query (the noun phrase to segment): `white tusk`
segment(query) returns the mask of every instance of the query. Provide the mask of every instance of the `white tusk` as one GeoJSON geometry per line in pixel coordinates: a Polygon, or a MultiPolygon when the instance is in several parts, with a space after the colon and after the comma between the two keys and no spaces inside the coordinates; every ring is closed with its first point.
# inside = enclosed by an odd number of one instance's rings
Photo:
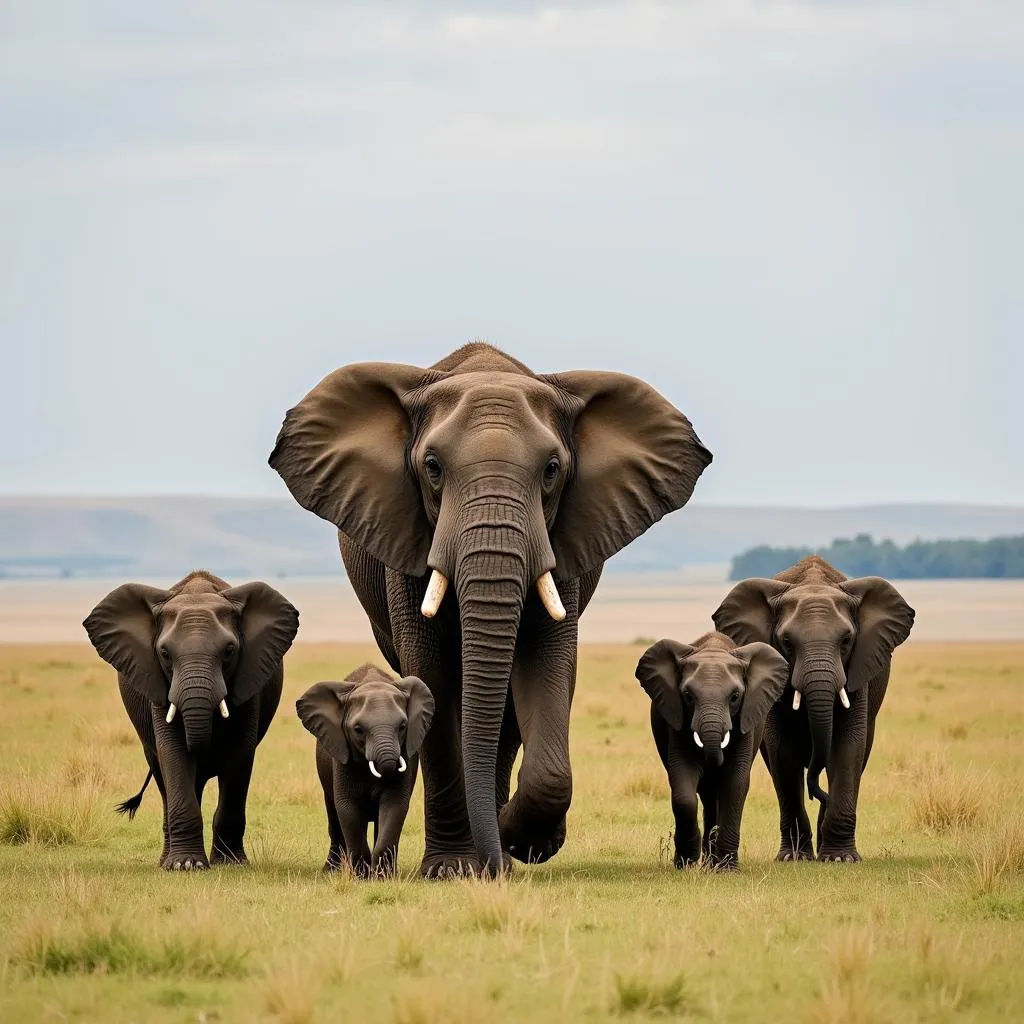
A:
{"type": "Polygon", "coordinates": [[[728,745],[731,735],[731,731],[727,730],[723,738],[721,745],[721,749],[725,749],[728,745]]]}
{"type": "Polygon", "coordinates": [[[407,765],[403,757],[400,754],[398,769],[400,773],[404,773],[407,769],[407,765]]]}
{"type": "Polygon", "coordinates": [[[373,776],[377,778],[382,778],[381,773],[377,770],[373,760],[369,760],[369,766],[370,770],[373,776]]]}
{"type": "Polygon", "coordinates": [[[847,693],[845,687],[842,687],[839,692],[839,697],[840,701],[845,708],[850,710],[850,701],[847,693]]]}
{"type": "Polygon", "coordinates": [[[219,706],[220,713],[223,719],[227,719],[229,716],[229,710],[225,700],[222,699],[219,706]]]}
{"type": "Polygon", "coordinates": [[[793,702],[792,706],[794,711],[799,710],[801,702],[801,692],[795,689],[794,694],[793,702]]]}
{"type": "Polygon", "coordinates": [[[565,618],[566,613],[552,575],[549,571],[542,574],[537,581],[537,588],[543,605],[553,620],[561,621],[565,618]]]}
{"type": "Polygon", "coordinates": [[[448,587],[448,580],[441,572],[435,569],[432,573],[421,607],[421,612],[424,617],[432,618],[436,615],[448,587]]]}
{"type": "Polygon", "coordinates": [[[693,737],[696,744],[699,748],[703,749],[703,744],[698,733],[694,730],[693,737]]]}
{"type": "Polygon", "coordinates": [[[172,723],[176,713],[176,707],[174,703],[170,703],[168,712],[166,716],[166,723],[171,724],[172,723]]]}

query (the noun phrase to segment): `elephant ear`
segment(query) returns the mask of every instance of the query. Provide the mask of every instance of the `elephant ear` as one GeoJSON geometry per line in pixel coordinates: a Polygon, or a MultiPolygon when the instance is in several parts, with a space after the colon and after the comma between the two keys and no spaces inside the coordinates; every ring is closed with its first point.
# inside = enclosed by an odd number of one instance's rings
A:
{"type": "Polygon", "coordinates": [[[550,539],[556,561],[555,574],[564,579],[573,579],[595,569],[669,513],[686,505],[701,474],[713,457],[701,443],[687,418],[646,382],[621,373],[593,371],[574,371],[540,377],[565,396],[574,454],[572,473],[563,491],[550,539]]]}
{"type": "Polygon", "coordinates": [[[240,651],[231,689],[232,704],[240,705],[252,698],[270,680],[297,633],[299,615],[298,610],[277,591],[263,582],[253,582],[222,591],[222,596],[235,606],[240,620],[240,651]]]}
{"type": "Polygon", "coordinates": [[[781,695],[787,683],[790,671],[788,663],[782,655],[767,643],[755,642],[734,649],[731,654],[746,665],[745,677],[746,685],[740,718],[741,733],[747,733],[764,722],[771,708],[781,695]]]}
{"type": "Polygon", "coordinates": [[[790,584],[770,579],[751,578],[738,583],[723,600],[712,616],[716,629],[730,638],[734,643],[745,645],[757,642],[771,643],[774,618],[770,601],[790,588],[790,584]]]}
{"type": "Polygon", "coordinates": [[[347,682],[319,682],[308,689],[296,702],[296,712],[304,727],[315,736],[332,758],[342,764],[347,764],[350,756],[344,725],[348,701],[358,684],[347,682]]]}
{"type": "Polygon", "coordinates": [[[132,583],[119,586],[98,603],[82,624],[101,658],[114,667],[131,687],[155,704],[162,706],[167,701],[168,683],[157,657],[155,647],[158,610],[171,597],[168,591],[140,584],[132,583]]]}
{"type": "Polygon", "coordinates": [[[417,481],[407,467],[407,452],[413,432],[407,397],[421,385],[444,376],[412,366],[387,363],[363,363],[343,367],[325,378],[287,413],[269,461],[300,505],[331,523],[368,553],[396,571],[421,576],[426,570],[431,534],[417,481]]]}
{"type": "Polygon", "coordinates": [[[408,723],[405,743],[407,754],[411,757],[418,753],[431,723],[435,708],[433,696],[424,682],[414,675],[399,680],[396,685],[406,693],[408,723]]]}
{"type": "Polygon", "coordinates": [[[895,648],[906,640],[914,623],[915,612],[890,583],[880,577],[865,577],[841,583],[840,587],[858,601],[858,626],[857,635],[847,668],[847,691],[855,692],[863,687],[886,666],[895,648]]]}
{"type": "Polygon", "coordinates": [[[663,639],[649,648],[639,660],[635,674],[641,685],[667,723],[676,731],[683,728],[683,708],[681,695],[679,690],[683,660],[694,652],[694,648],[669,639],[663,639]]]}

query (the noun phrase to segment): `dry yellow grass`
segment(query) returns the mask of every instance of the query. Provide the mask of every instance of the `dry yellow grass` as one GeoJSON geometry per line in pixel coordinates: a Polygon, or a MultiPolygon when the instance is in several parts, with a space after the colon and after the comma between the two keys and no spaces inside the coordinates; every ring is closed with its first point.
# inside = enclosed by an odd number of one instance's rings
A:
{"type": "MultiPolygon", "coordinates": [[[[138,789],[147,768],[119,703],[113,676],[86,647],[0,647],[0,839],[0,963],[0,1020],[32,1020],[321,1022],[344,1016],[409,1024],[624,1019],[669,1016],[706,1020],[879,1021],[1007,1020],[1024,1001],[1017,949],[1024,947],[1024,645],[933,645],[901,648],[860,801],[860,866],[777,865],[777,809],[768,773],[756,764],[744,820],[741,872],[723,875],[672,869],[668,789],[649,734],[648,703],[632,676],[640,647],[583,647],[572,732],[575,791],[566,848],[553,860],[493,885],[477,881],[424,883],[415,876],[423,841],[421,792],[416,794],[401,848],[401,877],[394,883],[320,874],[328,840],[310,740],[290,711],[295,697],[315,679],[337,677],[375,654],[369,647],[300,645],[289,656],[282,709],[258,755],[249,808],[249,867],[217,868],[196,878],[159,872],[160,803],[152,786],[133,824],[113,814],[113,805],[138,789]]],[[[207,831],[216,797],[207,793],[207,831]]]]}

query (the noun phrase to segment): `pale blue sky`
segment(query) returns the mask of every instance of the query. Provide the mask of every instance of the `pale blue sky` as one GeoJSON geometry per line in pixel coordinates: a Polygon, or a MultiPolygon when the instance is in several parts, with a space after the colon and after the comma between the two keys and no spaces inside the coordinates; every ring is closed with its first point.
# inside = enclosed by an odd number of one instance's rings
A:
{"type": "Polygon", "coordinates": [[[427,364],[474,336],[493,341],[542,371],[583,367],[619,368],[648,378],[689,414],[716,458],[695,494],[703,502],[827,505],[912,500],[1024,503],[1024,4],[1007,2],[733,2],[487,7],[484,15],[438,3],[376,4],[217,2],[174,5],[37,1],[0,6],[0,339],[4,354],[0,493],[286,493],[265,461],[284,411],[327,371],[352,360],[389,359],[427,364]]]}

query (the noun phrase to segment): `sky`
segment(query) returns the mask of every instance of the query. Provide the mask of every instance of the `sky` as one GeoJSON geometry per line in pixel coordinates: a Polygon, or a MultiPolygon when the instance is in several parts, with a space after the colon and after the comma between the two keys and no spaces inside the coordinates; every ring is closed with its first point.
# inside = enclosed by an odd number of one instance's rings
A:
{"type": "Polygon", "coordinates": [[[474,337],[493,342],[542,372],[581,368],[619,369],[645,378],[686,412],[715,458],[694,494],[703,503],[834,506],[918,500],[1024,505],[1024,4],[978,0],[578,4],[317,3],[304,0],[153,4],[39,0],[0,4],[0,433],[0,493],[286,495],[266,461],[284,412],[326,373],[350,361],[387,360],[427,365],[474,337]]]}

